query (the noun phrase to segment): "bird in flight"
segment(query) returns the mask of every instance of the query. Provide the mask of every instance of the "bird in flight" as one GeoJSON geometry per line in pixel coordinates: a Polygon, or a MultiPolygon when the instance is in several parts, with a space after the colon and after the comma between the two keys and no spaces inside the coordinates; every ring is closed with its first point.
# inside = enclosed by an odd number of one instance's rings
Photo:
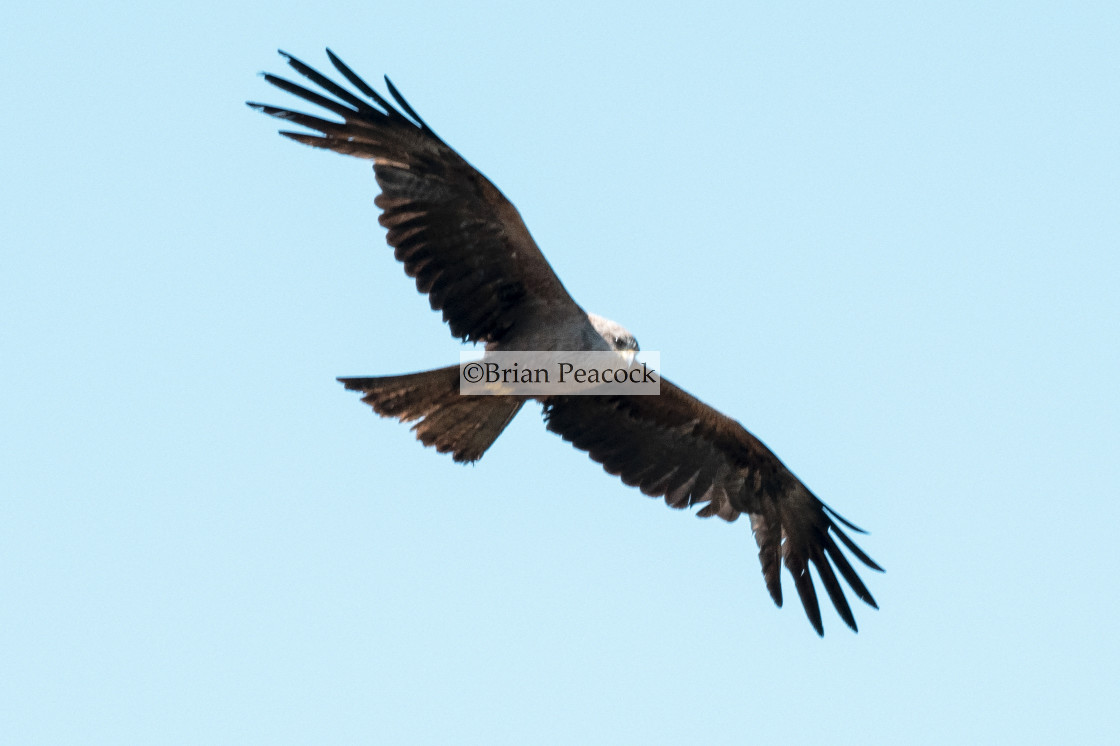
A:
{"type": "MultiPolygon", "coordinates": [[[[478,461],[530,397],[541,402],[546,426],[627,484],[678,509],[700,506],[697,515],[733,521],[746,513],[756,540],[765,583],[775,604],[782,606],[781,565],[788,569],[812,627],[823,636],[823,625],[811,565],[840,617],[855,632],[858,627],[838,575],[868,605],[879,608],[840,546],[873,570],[883,571],[843,530],[865,533],[824,504],[760,441],[735,421],[661,377],[660,395],[461,396],[458,365],[433,370],[403,375],[339,379],[347,389],[358,391],[377,414],[412,423],[417,439],[460,462],[478,461]]],[[[337,116],[334,120],[250,101],[248,106],[311,131],[280,131],[283,136],[304,144],[371,161],[380,193],[374,200],[394,254],[458,339],[483,344],[488,351],[638,351],[636,338],[619,324],[587,312],[570,296],[542,254],[511,201],[431,130],[386,77],[385,81],[394,106],[327,49],[331,63],[356,93],[282,51],[289,65],[323,92],[266,73],[265,81],[337,116]]]]}

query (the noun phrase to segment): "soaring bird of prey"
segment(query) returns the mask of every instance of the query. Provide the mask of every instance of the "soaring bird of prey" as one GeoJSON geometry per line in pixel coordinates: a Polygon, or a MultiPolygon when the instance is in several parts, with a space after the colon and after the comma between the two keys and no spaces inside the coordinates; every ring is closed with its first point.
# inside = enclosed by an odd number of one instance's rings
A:
{"type": "MultiPolygon", "coordinates": [[[[266,73],[267,82],[337,116],[334,120],[249,101],[248,106],[311,131],[280,133],[297,142],[372,161],[380,194],[374,199],[395,255],[458,339],[484,344],[487,351],[637,351],[637,340],[619,324],[586,312],[570,296],[535,243],[517,210],[500,191],[431,130],[386,77],[392,104],[327,49],[331,63],[357,94],[282,51],[289,65],[323,92],[266,73]]],[[[862,601],[877,609],[877,604],[839,545],[874,570],[883,571],[843,530],[864,532],[823,503],[758,439],[737,422],[662,378],[659,395],[538,396],[547,426],[629,485],[678,509],[700,505],[697,515],[732,521],[747,513],[756,539],[765,583],[776,605],[782,606],[781,564],[789,571],[812,627],[823,636],[820,606],[810,570],[811,564],[839,615],[854,632],[858,628],[838,574],[862,601]]],[[[417,439],[460,462],[478,461],[529,398],[524,396],[460,396],[458,365],[405,375],[339,379],[347,389],[358,391],[377,414],[412,423],[417,439]]]]}

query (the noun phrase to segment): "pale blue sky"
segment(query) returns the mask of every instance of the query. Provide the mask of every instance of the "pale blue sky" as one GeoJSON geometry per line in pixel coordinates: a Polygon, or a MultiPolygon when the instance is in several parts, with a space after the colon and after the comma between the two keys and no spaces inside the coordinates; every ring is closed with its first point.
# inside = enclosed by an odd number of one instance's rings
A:
{"type": "Polygon", "coordinates": [[[35,3],[6,8],[0,34],[3,91],[0,271],[0,741],[7,743],[1105,743],[1117,731],[1120,483],[1120,299],[1120,10],[1115,3],[799,3],[554,3],[282,3],[35,3]],[[282,69],[277,46],[321,66],[327,44],[373,83],[387,72],[430,125],[511,197],[568,288],[585,307],[626,324],[674,381],[746,424],[831,506],[872,532],[861,544],[888,572],[866,578],[882,609],[856,608],[861,633],[853,636],[830,609],[818,640],[794,598],[778,611],[765,592],[748,524],[698,520],[630,490],[543,428],[536,408],[526,410],[478,465],[465,468],[419,445],[404,426],[375,417],[333,377],[404,372],[456,362],[459,348],[394,261],[377,226],[369,165],[291,144],[242,101],[293,102],[255,75],[282,69]]]}

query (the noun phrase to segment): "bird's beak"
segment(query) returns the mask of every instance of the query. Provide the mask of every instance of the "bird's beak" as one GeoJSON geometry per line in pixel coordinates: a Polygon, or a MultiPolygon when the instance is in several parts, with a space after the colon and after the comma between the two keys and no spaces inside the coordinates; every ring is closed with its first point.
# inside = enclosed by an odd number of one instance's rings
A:
{"type": "Polygon", "coordinates": [[[637,353],[635,350],[623,350],[617,352],[625,361],[627,369],[628,368],[633,366],[637,353]]]}

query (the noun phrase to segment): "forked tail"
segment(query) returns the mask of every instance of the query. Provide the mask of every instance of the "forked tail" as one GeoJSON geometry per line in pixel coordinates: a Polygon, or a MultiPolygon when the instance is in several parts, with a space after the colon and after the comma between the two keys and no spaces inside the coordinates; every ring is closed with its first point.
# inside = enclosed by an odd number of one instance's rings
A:
{"type": "Polygon", "coordinates": [[[523,405],[524,399],[507,396],[465,396],[459,394],[459,365],[428,371],[403,375],[360,378],[338,378],[348,389],[364,393],[362,401],[370,405],[379,415],[396,418],[404,422],[417,421],[411,429],[425,446],[433,446],[441,453],[451,453],[456,462],[472,462],[478,460],[497,438],[523,405]]]}

